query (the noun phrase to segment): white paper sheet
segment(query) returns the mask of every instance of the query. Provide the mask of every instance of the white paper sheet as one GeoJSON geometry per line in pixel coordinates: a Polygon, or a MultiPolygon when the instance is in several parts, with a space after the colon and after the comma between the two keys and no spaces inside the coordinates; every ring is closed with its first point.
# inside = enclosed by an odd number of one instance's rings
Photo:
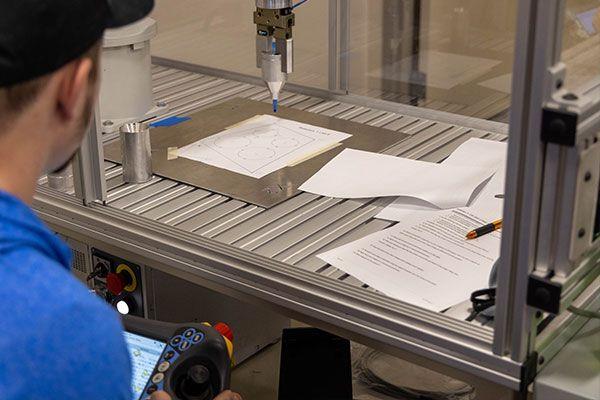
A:
{"type": "Polygon", "coordinates": [[[262,114],[226,130],[181,148],[179,152],[179,157],[183,157],[256,178],[260,178],[299,160],[308,158],[333,145],[352,136],[341,132],[262,114]]]}
{"type": "Polygon", "coordinates": [[[405,196],[423,200],[442,209],[460,207],[466,205],[475,188],[492,175],[495,170],[488,168],[447,165],[425,162],[351,149],[346,149],[300,186],[300,190],[331,197],[344,198],[361,198],[395,196],[405,196]]]}
{"type": "Polygon", "coordinates": [[[319,255],[321,259],[364,282],[373,288],[391,297],[435,311],[440,311],[466,300],[473,291],[486,287],[491,269],[500,252],[500,232],[495,232],[473,240],[466,240],[465,236],[468,231],[489,222],[487,216],[483,218],[476,208],[460,208],[451,210],[420,212],[390,228],[346,245],[319,255]]]}
{"type": "Polygon", "coordinates": [[[503,213],[504,194],[505,186],[505,174],[506,166],[503,162],[500,166],[497,171],[484,188],[473,201],[469,208],[474,213],[484,219],[489,223],[501,218],[503,213]]]}
{"type": "MultiPolygon", "coordinates": [[[[471,138],[456,149],[441,165],[468,166],[475,166],[493,169],[500,174],[504,183],[504,166],[506,161],[507,143],[474,138],[471,138]]],[[[404,197],[400,197],[376,215],[376,218],[394,221],[401,221],[415,212],[420,211],[433,211],[440,208],[434,207],[424,202],[404,197]]],[[[473,196],[467,204],[471,204],[475,196],[473,196]]],[[[486,186],[477,189],[485,190],[486,186]]]]}

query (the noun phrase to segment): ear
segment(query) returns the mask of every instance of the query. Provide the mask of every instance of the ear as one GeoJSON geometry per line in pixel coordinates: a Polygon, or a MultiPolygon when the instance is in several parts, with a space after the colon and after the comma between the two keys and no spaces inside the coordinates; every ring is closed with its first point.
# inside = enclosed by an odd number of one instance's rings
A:
{"type": "Polygon", "coordinates": [[[58,99],[58,106],[61,113],[65,119],[72,119],[77,117],[80,113],[85,104],[88,93],[88,89],[90,84],[90,75],[93,65],[91,59],[85,58],[73,62],[65,67],[59,87],[58,99]]]}

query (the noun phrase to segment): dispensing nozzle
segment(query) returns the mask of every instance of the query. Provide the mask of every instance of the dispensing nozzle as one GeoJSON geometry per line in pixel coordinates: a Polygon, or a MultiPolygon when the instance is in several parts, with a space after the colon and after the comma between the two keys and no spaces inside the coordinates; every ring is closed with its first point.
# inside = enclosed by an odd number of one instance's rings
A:
{"type": "Polygon", "coordinates": [[[273,104],[273,111],[277,113],[278,106],[279,94],[286,82],[286,74],[281,71],[281,54],[262,53],[262,76],[272,96],[273,104]]]}

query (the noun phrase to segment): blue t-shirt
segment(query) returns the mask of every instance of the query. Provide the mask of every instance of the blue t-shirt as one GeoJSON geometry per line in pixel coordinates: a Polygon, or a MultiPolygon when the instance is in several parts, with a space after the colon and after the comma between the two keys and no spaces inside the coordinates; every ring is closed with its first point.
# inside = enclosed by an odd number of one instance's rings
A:
{"type": "Polygon", "coordinates": [[[20,200],[0,190],[0,398],[5,400],[42,399],[104,400],[109,399],[130,400],[132,396],[130,385],[130,362],[119,319],[109,306],[93,294],[70,273],[71,252],[67,246],[43,224],[41,220],[20,200]]]}

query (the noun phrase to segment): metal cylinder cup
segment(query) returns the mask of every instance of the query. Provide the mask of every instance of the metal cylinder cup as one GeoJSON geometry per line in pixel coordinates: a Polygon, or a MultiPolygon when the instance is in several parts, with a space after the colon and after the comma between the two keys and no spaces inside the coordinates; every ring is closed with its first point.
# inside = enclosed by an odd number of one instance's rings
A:
{"type": "Polygon", "coordinates": [[[67,193],[74,190],[73,170],[71,162],[61,170],[52,172],[47,174],[48,186],[51,188],[62,192],[67,193]]]}
{"type": "Polygon", "coordinates": [[[120,130],[123,166],[123,178],[126,183],[143,183],[149,181],[152,177],[151,143],[149,125],[145,123],[130,123],[122,126],[120,130]]]}

